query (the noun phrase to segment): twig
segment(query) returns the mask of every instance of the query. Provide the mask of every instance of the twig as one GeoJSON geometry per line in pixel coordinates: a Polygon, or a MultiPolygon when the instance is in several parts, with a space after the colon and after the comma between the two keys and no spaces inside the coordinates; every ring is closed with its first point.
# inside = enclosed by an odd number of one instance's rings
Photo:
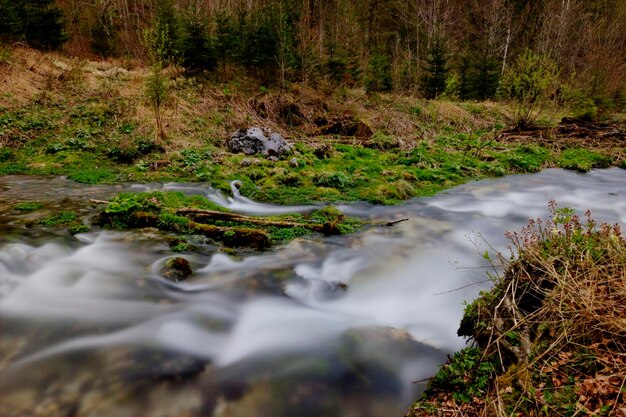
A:
{"type": "Polygon", "coordinates": [[[384,225],[388,227],[393,226],[399,223],[409,221],[409,218],[405,218],[394,221],[389,221],[384,225]]]}

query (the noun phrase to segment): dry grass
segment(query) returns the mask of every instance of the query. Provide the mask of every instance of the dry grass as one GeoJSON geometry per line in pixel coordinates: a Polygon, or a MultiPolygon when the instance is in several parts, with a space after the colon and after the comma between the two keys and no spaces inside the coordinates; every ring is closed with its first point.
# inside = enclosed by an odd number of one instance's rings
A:
{"type": "Polygon", "coordinates": [[[458,403],[451,393],[438,393],[415,409],[413,415],[478,416],[626,416],[626,240],[617,224],[596,224],[587,211],[584,221],[568,209],[559,209],[551,202],[553,217],[550,221],[533,220],[519,233],[508,233],[515,260],[507,263],[505,275],[499,279],[494,288],[468,307],[459,332],[474,339],[483,352],[483,360],[497,365],[484,398],[473,398],[470,402],[458,403]],[[424,409],[423,404],[429,404],[432,412],[422,413],[424,409]]]}
{"type": "MultiPolygon", "coordinates": [[[[292,84],[286,90],[268,89],[244,78],[225,83],[198,82],[182,76],[179,68],[169,68],[167,72],[170,86],[170,97],[164,108],[164,122],[167,139],[163,146],[169,151],[185,148],[195,148],[218,142],[222,144],[236,129],[253,126],[261,126],[283,134],[293,141],[318,143],[347,140],[348,137],[338,137],[322,133],[319,121],[351,117],[368,126],[373,133],[377,132],[394,137],[402,148],[411,149],[417,142],[432,140],[443,132],[466,132],[489,127],[502,120],[497,109],[489,109],[487,105],[475,104],[472,113],[466,109],[467,105],[441,101],[427,101],[414,97],[395,94],[371,94],[360,88],[339,88],[326,84],[314,85],[292,84]],[[204,128],[193,127],[194,121],[200,121],[204,128]]],[[[15,108],[43,102],[62,102],[70,108],[73,104],[95,99],[103,103],[124,100],[141,133],[149,137],[154,129],[153,113],[145,101],[145,81],[150,71],[134,62],[119,60],[98,61],[82,60],[55,53],[45,53],[13,45],[9,62],[0,65],[0,107],[15,108]]]]}

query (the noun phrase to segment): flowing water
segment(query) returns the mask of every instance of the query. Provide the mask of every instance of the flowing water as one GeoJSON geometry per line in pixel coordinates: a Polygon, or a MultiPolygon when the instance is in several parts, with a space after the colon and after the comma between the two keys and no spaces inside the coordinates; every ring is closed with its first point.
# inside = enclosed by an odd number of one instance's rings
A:
{"type": "MultiPolygon", "coordinates": [[[[582,174],[556,170],[471,183],[433,197],[417,199],[390,208],[360,204],[340,206],[344,212],[365,218],[385,220],[410,219],[391,227],[375,227],[348,237],[308,237],[262,253],[227,254],[207,245],[197,253],[183,255],[193,265],[194,277],[182,283],[173,283],[159,276],[162,265],[174,254],[156,230],[87,233],[75,236],[31,226],[37,213],[21,214],[12,208],[17,201],[34,200],[88,214],[93,210],[86,200],[108,198],[122,190],[174,189],[203,194],[236,211],[265,214],[279,209],[237,196],[230,199],[200,185],[85,186],[63,179],[13,176],[0,178],[0,416],[93,416],[104,417],[145,416],[304,417],[309,416],[400,417],[425,384],[420,381],[431,376],[450,353],[464,345],[455,333],[466,301],[488,286],[486,274],[495,270],[481,257],[484,250],[505,250],[504,231],[519,229],[530,218],[547,216],[547,201],[555,198],[560,206],[592,210],[596,218],[626,223],[626,170],[611,169],[582,174]]],[[[305,211],[312,207],[289,208],[305,211]]]]}

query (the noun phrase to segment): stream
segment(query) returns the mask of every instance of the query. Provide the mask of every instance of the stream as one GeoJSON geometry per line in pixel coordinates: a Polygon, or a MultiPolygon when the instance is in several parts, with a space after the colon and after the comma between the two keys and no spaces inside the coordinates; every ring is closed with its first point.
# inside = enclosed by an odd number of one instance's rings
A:
{"type": "Polygon", "coordinates": [[[387,221],[409,219],[392,227],[373,227],[351,236],[310,236],[267,251],[227,253],[209,245],[196,253],[174,254],[157,230],[91,232],[74,236],[41,227],[31,227],[37,212],[25,214],[12,209],[20,201],[41,201],[49,208],[69,208],[88,216],[94,209],[88,199],[109,199],[120,191],[173,190],[204,195],[238,212],[259,214],[312,209],[274,207],[241,197],[229,198],[202,184],[84,185],[61,178],[18,176],[0,177],[0,415],[4,417],[30,416],[167,417],[401,417],[448,355],[464,346],[464,340],[456,336],[465,300],[471,300],[490,285],[486,275],[497,271],[482,255],[497,250],[508,256],[504,232],[519,229],[531,218],[548,216],[547,200],[555,199],[559,206],[592,211],[595,219],[626,224],[626,170],[614,168],[582,174],[558,169],[469,183],[429,198],[417,198],[391,208],[360,203],[337,206],[342,212],[364,218],[387,221]],[[173,284],[158,273],[168,258],[181,255],[190,261],[195,274],[187,281],[173,284]]]}

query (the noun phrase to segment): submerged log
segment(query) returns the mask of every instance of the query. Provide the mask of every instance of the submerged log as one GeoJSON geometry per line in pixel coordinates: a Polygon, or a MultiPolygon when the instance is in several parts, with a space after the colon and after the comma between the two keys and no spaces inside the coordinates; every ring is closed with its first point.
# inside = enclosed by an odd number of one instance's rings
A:
{"type": "Polygon", "coordinates": [[[236,213],[190,208],[184,208],[176,210],[176,213],[193,219],[198,222],[203,222],[207,220],[218,220],[245,223],[262,226],[271,226],[288,228],[295,227],[302,227],[317,232],[327,234],[338,234],[339,230],[336,223],[331,222],[321,223],[313,223],[286,221],[282,221],[263,218],[248,216],[236,213]]]}

